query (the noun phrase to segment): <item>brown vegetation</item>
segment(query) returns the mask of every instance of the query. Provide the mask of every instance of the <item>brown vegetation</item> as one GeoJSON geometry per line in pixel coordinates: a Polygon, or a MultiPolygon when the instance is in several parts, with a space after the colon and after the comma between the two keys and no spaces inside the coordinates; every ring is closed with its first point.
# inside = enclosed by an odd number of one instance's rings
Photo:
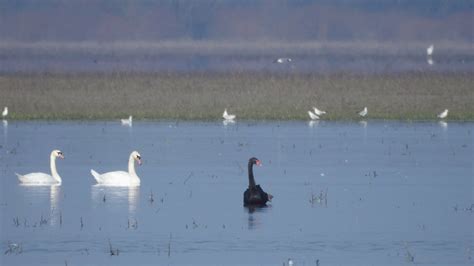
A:
{"type": "Polygon", "coordinates": [[[456,74],[416,73],[392,75],[354,75],[342,74],[320,75],[282,75],[261,73],[257,74],[246,73],[228,74],[163,74],[114,73],[110,74],[21,74],[0,76],[0,106],[9,106],[12,119],[114,119],[132,114],[137,118],[160,119],[220,119],[223,109],[227,108],[238,115],[238,119],[307,119],[307,111],[314,105],[329,112],[325,119],[357,119],[356,112],[366,106],[370,109],[368,118],[408,119],[436,119],[436,114],[447,108],[450,109],[449,119],[468,120],[474,119],[474,77],[469,74],[456,74]]]}

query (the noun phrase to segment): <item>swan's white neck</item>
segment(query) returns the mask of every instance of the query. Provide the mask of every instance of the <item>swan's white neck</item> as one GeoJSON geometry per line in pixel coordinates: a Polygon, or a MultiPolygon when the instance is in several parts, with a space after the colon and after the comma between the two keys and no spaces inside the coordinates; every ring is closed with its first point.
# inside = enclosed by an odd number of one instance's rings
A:
{"type": "Polygon", "coordinates": [[[135,168],[134,159],[132,153],[129,158],[128,167],[128,171],[130,175],[134,178],[135,178],[139,181],[140,180],[136,173],[135,168]]]}
{"type": "Polygon", "coordinates": [[[57,171],[56,166],[56,156],[52,153],[50,157],[50,162],[51,172],[53,179],[54,179],[59,183],[63,182],[57,171]]]}

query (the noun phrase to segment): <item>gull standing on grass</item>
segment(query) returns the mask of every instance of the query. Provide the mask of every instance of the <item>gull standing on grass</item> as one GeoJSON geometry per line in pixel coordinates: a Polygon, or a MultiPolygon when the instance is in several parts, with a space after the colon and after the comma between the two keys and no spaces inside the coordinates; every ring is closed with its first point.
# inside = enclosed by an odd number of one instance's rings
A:
{"type": "Polygon", "coordinates": [[[234,122],[233,121],[236,117],[236,115],[234,114],[228,114],[227,109],[225,109],[222,116],[225,120],[230,122],[230,121],[234,122]]]}
{"type": "Polygon", "coordinates": [[[131,128],[132,124],[133,117],[130,115],[128,119],[121,119],[121,124],[125,126],[130,126],[131,128]]]}
{"type": "Polygon", "coordinates": [[[318,115],[310,111],[308,111],[308,114],[311,120],[319,120],[320,118],[318,115]]]}
{"type": "Polygon", "coordinates": [[[433,61],[432,55],[434,51],[434,45],[432,44],[426,49],[427,57],[427,62],[429,65],[433,65],[434,63],[434,59],[433,61]]]}
{"type": "Polygon", "coordinates": [[[3,111],[2,114],[3,121],[2,119],[3,125],[6,128],[8,125],[8,120],[7,122],[6,118],[8,114],[8,107],[5,106],[3,111]]]}
{"type": "Polygon", "coordinates": [[[292,62],[292,59],[290,58],[284,57],[280,57],[282,58],[276,58],[278,59],[274,60],[274,63],[282,64],[284,63],[288,63],[292,62]]]}
{"type": "Polygon", "coordinates": [[[438,115],[437,117],[441,119],[445,119],[447,116],[449,111],[447,110],[449,109],[445,109],[442,113],[438,114],[438,115]]]}
{"type": "Polygon", "coordinates": [[[3,111],[2,114],[3,119],[5,119],[7,117],[8,113],[8,107],[5,106],[3,111]]]}
{"type": "Polygon", "coordinates": [[[313,106],[314,112],[314,114],[318,115],[316,116],[320,116],[327,113],[326,112],[326,111],[319,110],[318,108],[314,107],[313,106]]]}
{"type": "Polygon", "coordinates": [[[426,50],[428,56],[432,56],[432,55],[434,51],[434,46],[432,43],[426,50]]]}
{"type": "Polygon", "coordinates": [[[365,117],[368,113],[368,111],[367,107],[364,107],[364,109],[358,113],[361,117],[365,117]]]}

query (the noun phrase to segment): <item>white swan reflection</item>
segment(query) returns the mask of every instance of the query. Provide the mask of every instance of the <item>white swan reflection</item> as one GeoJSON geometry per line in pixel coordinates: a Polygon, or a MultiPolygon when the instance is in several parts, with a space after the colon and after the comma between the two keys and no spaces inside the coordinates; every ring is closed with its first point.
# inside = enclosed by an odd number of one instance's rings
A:
{"type": "Polygon", "coordinates": [[[49,217],[44,217],[49,219],[49,225],[54,226],[59,225],[61,217],[60,210],[61,185],[57,184],[50,185],[34,184],[22,184],[18,184],[25,189],[25,194],[35,199],[31,199],[37,202],[40,202],[45,199],[49,196],[49,203],[50,209],[49,217]]]}
{"type": "Polygon", "coordinates": [[[92,186],[92,190],[91,197],[95,204],[106,204],[119,207],[120,209],[124,204],[128,205],[129,214],[134,214],[136,211],[139,203],[140,193],[140,187],[138,186],[123,187],[111,186],[97,184],[92,186]]]}
{"type": "Polygon", "coordinates": [[[56,225],[60,223],[61,215],[59,207],[59,200],[61,192],[61,186],[59,185],[51,185],[50,188],[50,208],[51,218],[50,223],[52,226],[56,225]]]}

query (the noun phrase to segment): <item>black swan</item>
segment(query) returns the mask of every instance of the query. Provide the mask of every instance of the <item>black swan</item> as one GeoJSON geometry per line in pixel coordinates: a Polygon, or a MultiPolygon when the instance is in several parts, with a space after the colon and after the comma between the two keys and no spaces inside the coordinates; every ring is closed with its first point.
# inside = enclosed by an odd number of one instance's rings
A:
{"type": "Polygon", "coordinates": [[[268,193],[264,192],[260,185],[256,185],[253,173],[253,165],[255,164],[259,166],[261,164],[259,160],[257,158],[253,157],[249,159],[248,165],[249,185],[248,189],[245,190],[244,195],[244,206],[254,205],[261,205],[261,206],[265,205],[267,201],[272,201],[270,200],[274,197],[270,194],[266,194],[268,193]]]}

